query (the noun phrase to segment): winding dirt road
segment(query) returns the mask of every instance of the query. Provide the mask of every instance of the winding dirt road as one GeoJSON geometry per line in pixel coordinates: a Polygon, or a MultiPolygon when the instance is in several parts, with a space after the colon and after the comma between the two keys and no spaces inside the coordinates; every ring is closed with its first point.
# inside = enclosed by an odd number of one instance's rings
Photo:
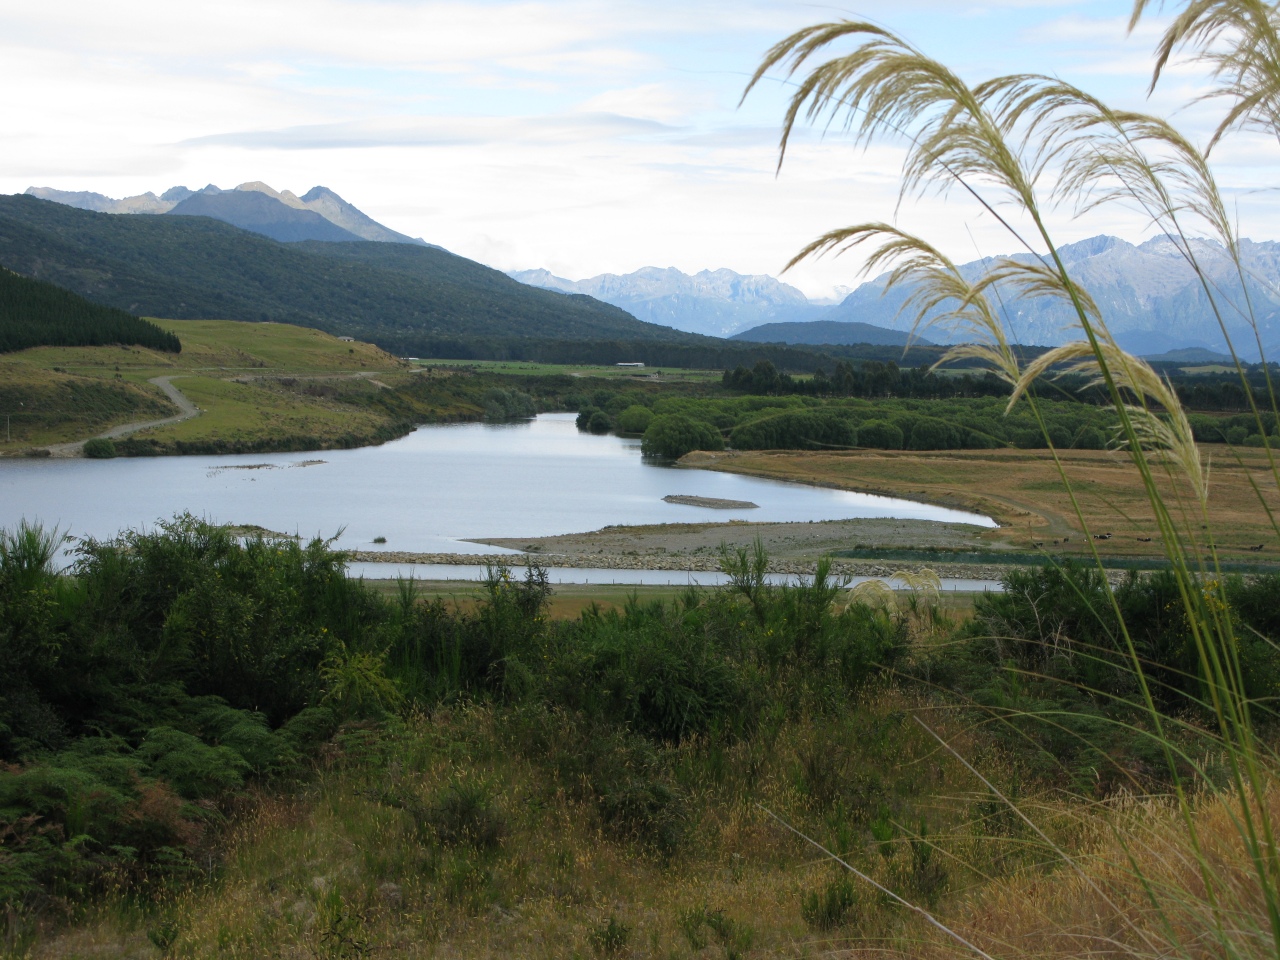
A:
{"type": "Polygon", "coordinates": [[[181,411],[178,415],[162,419],[124,424],[112,428],[92,438],[73,442],[51,445],[47,448],[53,457],[78,457],[83,455],[83,448],[88,439],[117,439],[144,429],[177,423],[200,415],[203,412],[172,384],[173,375],[151,378],[148,382],[160,387],[166,395],[181,411]]]}

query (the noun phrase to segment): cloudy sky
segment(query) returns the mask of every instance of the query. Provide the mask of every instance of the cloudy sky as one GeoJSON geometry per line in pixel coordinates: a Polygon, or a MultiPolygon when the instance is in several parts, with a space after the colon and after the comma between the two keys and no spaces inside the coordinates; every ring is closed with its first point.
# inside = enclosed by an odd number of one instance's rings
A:
{"type": "MultiPolygon", "coordinates": [[[[1122,105],[1169,114],[1201,87],[1197,71],[1180,69],[1150,101],[1145,92],[1158,18],[1126,37],[1127,2],[898,0],[853,6],[763,0],[454,0],[226,0],[216,3],[146,0],[0,0],[0,190],[10,194],[34,185],[126,196],[176,185],[229,187],[252,179],[299,193],[323,183],[389,226],[503,269],[545,267],[571,279],[651,265],[775,274],[802,243],[834,225],[888,218],[928,234],[959,259],[1008,251],[1011,244],[960,196],[896,209],[899,151],[889,143],[863,153],[837,135],[805,134],[775,177],[777,134],[787,88],[771,81],[738,107],[745,81],[769,45],[802,25],[846,16],[877,19],[974,80],[1013,71],[1051,71],[1122,105]]],[[[1272,146],[1242,138],[1219,154],[1219,174],[1239,204],[1242,233],[1260,239],[1275,238],[1272,146]]],[[[1063,214],[1056,225],[1064,241],[1107,232],[1141,240],[1144,222],[1117,209],[1079,222],[1063,214]]],[[[858,260],[825,260],[786,275],[812,296],[858,282],[858,260]]],[[[1219,107],[1179,112],[1179,122],[1201,138],[1219,107]]]]}

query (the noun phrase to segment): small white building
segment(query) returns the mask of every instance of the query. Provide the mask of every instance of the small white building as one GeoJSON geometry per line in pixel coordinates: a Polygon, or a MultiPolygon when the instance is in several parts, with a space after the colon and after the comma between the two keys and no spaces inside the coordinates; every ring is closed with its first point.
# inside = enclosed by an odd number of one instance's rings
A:
{"type": "Polygon", "coordinates": [[[350,336],[339,336],[337,339],[342,342],[355,342],[355,338],[350,336]]]}
{"type": "Polygon", "coordinates": [[[619,362],[615,366],[626,368],[636,368],[643,369],[646,365],[642,362],[619,362]]]}

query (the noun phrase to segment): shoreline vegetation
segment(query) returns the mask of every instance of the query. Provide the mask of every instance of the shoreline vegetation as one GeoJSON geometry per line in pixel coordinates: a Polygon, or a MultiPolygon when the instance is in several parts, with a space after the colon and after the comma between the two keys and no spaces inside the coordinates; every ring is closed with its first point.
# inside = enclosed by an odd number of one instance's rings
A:
{"type": "MultiPolygon", "coordinates": [[[[542,572],[497,567],[466,596],[343,577],[347,553],[179,517],[153,531],[81,544],[72,576],[51,572],[58,537],[30,526],[0,536],[0,664],[9,680],[0,703],[0,883],[6,948],[12,956],[369,957],[428,950],[479,957],[765,956],[815,947],[907,948],[923,934],[917,916],[863,890],[776,821],[781,817],[895,893],[961,918],[979,897],[1016,896],[1027,882],[1049,900],[1073,892],[1073,872],[972,778],[975,762],[992,788],[1034,804],[1041,834],[1073,850],[1105,843],[1107,825],[1162,831],[1176,814],[1157,805],[1135,806],[1130,790],[1162,790],[1170,780],[1151,760],[1143,711],[1129,700],[1122,653],[1088,611],[1107,588],[1089,569],[1006,571],[1006,592],[950,603],[926,577],[895,594],[838,587],[825,563],[793,587],[762,582],[771,559],[761,546],[720,552],[727,587],[584,595],[559,608],[542,572]],[[1034,678],[1047,643],[1061,644],[1072,636],[1067,676],[1034,678]]],[[[1143,636],[1166,680],[1160,700],[1195,724],[1207,722],[1194,680],[1183,676],[1185,623],[1150,621],[1143,636]]],[[[1280,576],[1227,584],[1229,609],[1266,636],[1276,631],[1280,576]]],[[[1122,614],[1167,606],[1177,589],[1169,573],[1118,586],[1122,614]]],[[[1263,642],[1245,642],[1260,696],[1280,688],[1280,654],[1263,642]]],[[[1197,817],[1222,817],[1209,803],[1197,817]]]]}

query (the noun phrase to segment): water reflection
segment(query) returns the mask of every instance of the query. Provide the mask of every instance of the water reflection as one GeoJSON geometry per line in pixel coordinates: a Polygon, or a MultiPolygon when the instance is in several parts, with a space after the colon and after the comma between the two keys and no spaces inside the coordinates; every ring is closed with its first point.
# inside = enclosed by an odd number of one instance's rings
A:
{"type": "Polygon", "coordinates": [[[552,414],[522,424],[428,426],[383,446],[311,453],[168,457],[108,460],[0,460],[0,526],[12,527],[22,518],[56,524],[76,536],[108,537],[186,512],[217,522],[258,525],[277,532],[330,538],[342,531],[339,545],[357,549],[385,536],[385,549],[424,552],[496,553],[495,548],[467,543],[466,538],[546,536],[594,530],[608,525],[688,522],[833,520],[860,517],[914,518],[994,526],[987,517],[914,502],[721,473],[664,466],[642,461],[636,440],[579,434],[569,414],[552,414]],[[755,502],[759,509],[720,510],[662,502],[668,493],[755,502]]]}

